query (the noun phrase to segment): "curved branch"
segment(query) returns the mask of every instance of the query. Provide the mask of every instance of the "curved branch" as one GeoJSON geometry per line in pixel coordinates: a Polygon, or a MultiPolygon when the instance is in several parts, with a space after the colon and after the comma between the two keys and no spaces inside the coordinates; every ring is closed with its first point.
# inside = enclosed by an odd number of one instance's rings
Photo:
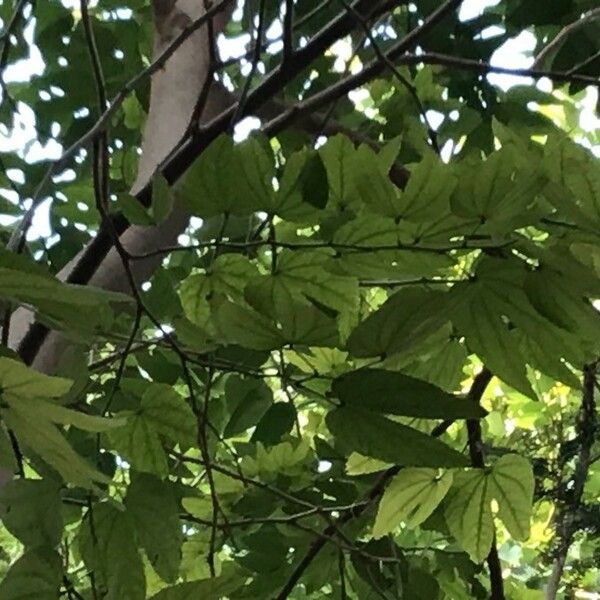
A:
{"type": "Polygon", "coordinates": [[[554,57],[558,52],[569,36],[593,21],[600,18],[600,8],[595,8],[583,14],[580,19],[564,27],[550,43],[546,46],[542,50],[535,59],[533,66],[534,69],[542,68],[548,60],[554,57]]]}
{"type": "MultiPolygon", "coordinates": [[[[122,275],[120,263],[113,248],[112,231],[123,237],[123,244],[135,254],[142,254],[166,245],[172,245],[187,222],[188,214],[180,207],[172,214],[173,219],[159,228],[130,227],[126,219],[121,215],[111,217],[110,227],[102,224],[95,238],[59,274],[59,278],[70,283],[95,285],[109,289],[120,289],[116,278],[122,275]]],[[[243,111],[244,115],[258,110],[315,60],[338,39],[348,34],[356,24],[350,16],[344,14],[335,18],[327,25],[305,46],[297,50],[285,66],[281,65],[272,71],[260,85],[249,94],[243,111]]],[[[212,85],[203,120],[216,117],[171,159],[163,172],[168,181],[175,182],[185,171],[202,151],[221,133],[226,130],[236,110],[235,104],[229,108],[232,96],[217,86],[212,85]]],[[[59,352],[64,343],[54,348],[57,335],[50,336],[54,341],[46,342],[50,331],[40,323],[32,324],[32,316],[25,319],[21,315],[20,326],[15,328],[19,337],[12,336],[11,345],[18,346],[21,357],[27,362],[41,368],[46,364],[55,364],[59,356],[51,354],[59,352]],[[44,357],[35,360],[44,345],[44,357]]],[[[381,0],[373,5],[372,0],[356,0],[354,7],[362,13],[373,15],[383,14],[399,4],[398,0],[381,0]]],[[[149,204],[150,186],[138,178],[135,187],[137,197],[144,204],[149,204]]],[[[93,127],[78,144],[87,143],[102,132],[107,123],[93,127]]],[[[138,271],[141,276],[150,274],[158,264],[157,260],[144,261],[145,267],[138,271]]],[[[211,15],[226,5],[229,0],[222,0],[205,15],[211,15]]],[[[187,129],[189,119],[184,118],[185,122],[182,133],[187,129]]],[[[193,53],[191,58],[196,61],[197,55],[193,53]]],[[[200,28],[199,19],[194,22],[200,28]]],[[[166,60],[163,53],[161,59],[166,60]]]]}
{"type": "Polygon", "coordinates": [[[14,230],[8,245],[8,250],[16,250],[22,246],[36,210],[43,199],[42,195],[56,171],[67,164],[79,150],[95,140],[104,133],[111,120],[130,93],[134,91],[142,81],[163,69],[166,63],[187,40],[213,17],[226,9],[233,0],[221,0],[208,11],[188,25],[180,33],[153,61],[150,65],[135,76],[125,85],[113,99],[91,129],[69,147],[57,160],[53,161],[34,192],[31,207],[25,215],[19,226],[14,230]]]}

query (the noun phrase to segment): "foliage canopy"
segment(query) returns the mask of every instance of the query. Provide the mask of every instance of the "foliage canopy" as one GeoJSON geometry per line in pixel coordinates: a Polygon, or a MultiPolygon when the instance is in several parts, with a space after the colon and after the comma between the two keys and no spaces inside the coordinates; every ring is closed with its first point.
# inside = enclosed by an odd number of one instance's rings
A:
{"type": "MultiPolygon", "coordinates": [[[[596,3],[584,0],[505,0],[469,19],[459,19],[460,2],[375,2],[363,18],[365,3],[241,1],[220,45],[239,53],[217,65],[216,76],[238,96],[237,118],[258,114],[262,121],[250,135],[231,135],[233,122],[208,127],[188,170],[174,160],[153,180],[151,194],[130,196],[149,93],[148,77],[120,103],[107,125],[108,201],[103,209],[93,171],[100,143],[80,148],[66,165],[38,149],[53,141],[68,149],[98,122],[97,88],[111,99],[150,62],[152,29],[149,4],[143,0],[100,0],[83,11],[53,1],[0,2],[3,42],[0,75],[35,51],[44,65],[40,73],[3,83],[0,130],[7,141],[18,140],[19,118],[35,119],[35,134],[20,149],[1,152],[0,302],[5,323],[0,358],[0,465],[18,475],[1,488],[0,599],[68,597],[140,600],[316,598],[543,598],[546,588],[599,591],[600,449],[594,394],[600,343],[600,184],[598,132],[581,127],[582,106],[598,89],[600,20],[584,19],[575,36],[562,33],[596,3]],[[175,205],[184,205],[194,218],[177,246],[151,253],[164,259],[153,275],[130,296],[60,281],[55,276],[109,221],[146,226],[163,223],[175,205]],[[39,323],[68,337],[71,345],[55,374],[41,374],[27,365],[28,356],[7,347],[11,310],[22,305],[34,310],[39,323]],[[535,77],[504,89],[487,79],[493,52],[525,30],[535,41],[535,77]],[[16,253],[8,242],[32,203],[50,197],[49,234],[34,236],[16,253]],[[86,25],[92,25],[104,80],[93,78],[86,25]],[[37,189],[50,166],[56,170],[43,191],[37,189]],[[267,100],[278,102],[278,112],[261,113],[267,100]],[[311,56],[321,36],[328,44],[311,56]]],[[[128,265],[151,257],[127,255],[128,265]]]]}

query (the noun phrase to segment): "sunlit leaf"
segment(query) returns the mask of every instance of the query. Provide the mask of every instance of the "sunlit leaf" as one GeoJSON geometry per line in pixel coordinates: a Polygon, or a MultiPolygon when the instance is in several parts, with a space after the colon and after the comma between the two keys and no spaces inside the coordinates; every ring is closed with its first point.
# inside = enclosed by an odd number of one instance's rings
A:
{"type": "Polygon", "coordinates": [[[450,531],[460,545],[469,555],[474,562],[479,563],[485,559],[489,552],[493,540],[494,528],[490,504],[492,497],[490,491],[490,481],[488,475],[482,470],[473,469],[456,473],[451,491],[449,492],[445,508],[445,519],[450,531]]]}
{"type": "Polygon", "coordinates": [[[452,484],[453,476],[451,470],[441,474],[436,470],[430,469],[407,468],[400,471],[389,484],[380,502],[373,530],[373,537],[379,538],[391,532],[402,522],[406,523],[407,527],[414,528],[427,519],[445,497],[452,484]]]}

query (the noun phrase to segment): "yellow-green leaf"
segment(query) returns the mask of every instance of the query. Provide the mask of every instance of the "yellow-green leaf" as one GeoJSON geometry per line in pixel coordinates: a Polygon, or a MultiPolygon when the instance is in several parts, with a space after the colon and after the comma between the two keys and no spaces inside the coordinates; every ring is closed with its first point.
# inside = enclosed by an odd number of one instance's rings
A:
{"type": "Polygon", "coordinates": [[[379,538],[393,531],[400,523],[405,522],[408,527],[412,528],[417,526],[427,519],[445,497],[452,483],[453,477],[451,470],[441,474],[435,469],[405,468],[392,481],[387,488],[380,502],[373,532],[374,538],[379,538]]]}
{"type": "Polygon", "coordinates": [[[534,487],[534,479],[532,467],[528,460],[516,454],[508,454],[503,456],[495,463],[490,475],[490,489],[491,493],[498,503],[498,515],[503,522],[513,538],[523,541],[529,537],[534,487]]]}
{"type": "Polygon", "coordinates": [[[489,478],[483,470],[475,469],[455,473],[452,489],[449,494],[444,513],[449,530],[459,544],[469,555],[474,562],[481,563],[488,554],[493,540],[494,528],[490,504],[492,498],[490,491],[489,478]]]}

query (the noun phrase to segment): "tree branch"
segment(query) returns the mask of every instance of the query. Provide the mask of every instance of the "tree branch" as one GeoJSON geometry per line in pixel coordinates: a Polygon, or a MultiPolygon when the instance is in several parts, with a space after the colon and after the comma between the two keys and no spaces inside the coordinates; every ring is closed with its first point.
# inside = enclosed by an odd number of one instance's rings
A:
{"type": "MultiPolygon", "coordinates": [[[[394,466],[383,473],[372,487],[361,500],[358,506],[341,514],[336,523],[326,528],[321,537],[314,540],[305,555],[298,563],[287,581],[274,600],[284,600],[288,598],[300,580],[306,570],[313,562],[327,542],[329,537],[335,534],[335,528],[361,516],[384,492],[390,480],[401,470],[401,466],[394,466]]],[[[468,397],[471,401],[479,403],[484,392],[491,378],[491,373],[485,368],[475,378],[469,392],[468,397]]],[[[431,437],[437,438],[444,434],[455,421],[450,419],[442,422],[432,430],[431,437]]]]}
{"type": "MultiPolygon", "coordinates": [[[[490,575],[491,597],[492,600],[504,600],[505,596],[504,593],[502,571],[497,549],[496,535],[494,530],[492,544],[487,559],[486,558],[490,575]]],[[[481,469],[485,469],[485,459],[483,445],[481,425],[479,420],[467,420],[468,443],[472,466],[481,469]]],[[[491,380],[492,374],[485,366],[476,377],[472,387],[468,395],[469,400],[479,405],[484,391],[491,380]]]]}
{"type": "MultiPolygon", "coordinates": [[[[121,106],[130,93],[135,90],[140,83],[164,67],[166,63],[188,38],[216,15],[223,11],[232,0],[221,0],[208,11],[183,29],[182,31],[148,67],[140,72],[127,83],[112,100],[91,129],[75,142],[56,160],[52,162],[34,192],[32,199],[32,204],[20,224],[13,232],[7,246],[8,250],[17,250],[21,248],[36,211],[43,199],[42,195],[57,170],[65,166],[72,157],[82,148],[102,135],[110,123],[111,119],[121,106]]],[[[114,225],[121,224],[116,219],[114,225]]]]}
{"type": "Polygon", "coordinates": [[[546,600],[556,600],[568,554],[575,534],[578,528],[576,522],[571,518],[577,511],[581,504],[584,488],[592,458],[591,450],[596,438],[597,422],[594,392],[598,362],[584,366],[582,400],[577,419],[576,428],[579,444],[579,450],[576,460],[574,472],[568,485],[563,487],[568,490],[569,496],[566,500],[556,520],[558,547],[553,562],[552,571],[548,580],[545,594],[546,600]]]}
{"type": "Polygon", "coordinates": [[[542,51],[537,56],[533,64],[533,68],[536,69],[544,67],[546,63],[556,55],[568,37],[586,25],[595,20],[600,18],[600,8],[595,8],[583,14],[580,19],[564,27],[548,45],[544,47],[542,51]]]}
{"type": "MultiPolygon", "coordinates": [[[[351,31],[355,24],[351,17],[345,14],[335,18],[302,48],[297,50],[286,66],[280,66],[273,70],[260,85],[248,95],[244,114],[257,110],[272,98],[337,40],[351,31]]],[[[60,277],[70,283],[89,284],[113,246],[113,232],[122,235],[130,225],[123,215],[110,216],[101,226],[95,237],[65,271],[61,272],[60,277]]],[[[177,180],[201,152],[221,133],[225,131],[236,110],[236,105],[224,111],[206,127],[200,129],[164,169],[163,173],[171,183],[177,180]]],[[[24,360],[30,364],[34,361],[50,331],[44,326],[36,322],[29,329],[19,343],[19,352],[24,360]]],[[[391,9],[399,1],[383,0],[373,5],[372,0],[357,0],[354,7],[362,13],[380,15],[391,9]]],[[[106,115],[84,136],[57,162],[61,164],[79,148],[100,134],[107,125],[112,115],[106,115]]],[[[198,28],[211,16],[226,6],[229,0],[223,0],[190,26],[198,28]]],[[[222,107],[230,103],[231,95],[215,89],[212,107],[217,106],[219,95],[222,99],[222,107]]],[[[150,199],[150,186],[146,185],[136,196],[146,206],[150,199]]],[[[167,59],[175,50],[170,46],[153,64],[158,69],[158,63],[167,59]]],[[[172,215],[175,222],[185,222],[184,213],[172,215]]],[[[128,92],[122,91],[114,102],[122,101],[128,92]]],[[[40,185],[41,190],[51,178],[51,172],[40,185]]],[[[164,227],[164,234],[172,233],[173,223],[170,228],[164,227]]],[[[142,77],[141,73],[132,81],[136,84],[142,77]]],[[[182,43],[184,33],[175,38],[182,43]]],[[[145,245],[132,235],[138,245],[145,245]]],[[[149,229],[148,236],[156,237],[149,229]]],[[[144,76],[154,72],[146,70],[144,76]]],[[[58,168],[54,162],[52,169],[58,168]]],[[[188,27],[184,32],[190,32],[188,27]]]]}
{"type": "Polygon", "coordinates": [[[547,78],[555,82],[576,83],[596,86],[600,85],[600,80],[595,77],[577,74],[570,71],[563,72],[533,68],[512,68],[497,66],[481,61],[435,53],[425,53],[417,55],[413,54],[399,57],[397,63],[410,65],[423,64],[446,66],[458,69],[474,71],[483,74],[493,73],[529,77],[536,79],[547,78]]]}

